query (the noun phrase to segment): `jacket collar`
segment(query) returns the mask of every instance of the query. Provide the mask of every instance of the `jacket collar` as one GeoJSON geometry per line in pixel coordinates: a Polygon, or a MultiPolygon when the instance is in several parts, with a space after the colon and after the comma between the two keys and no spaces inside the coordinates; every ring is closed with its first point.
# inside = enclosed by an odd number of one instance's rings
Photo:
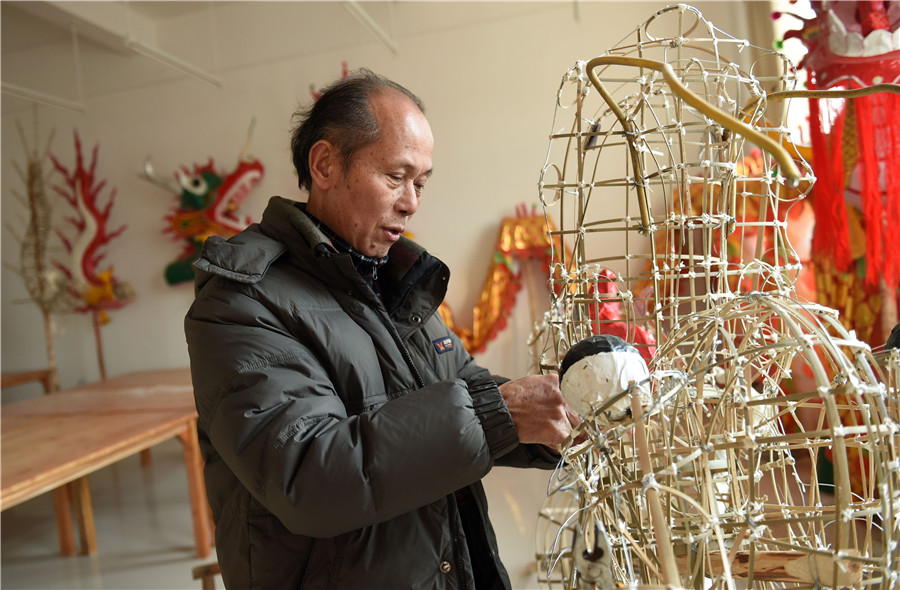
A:
{"type": "MultiPolygon", "coordinates": [[[[318,276],[340,288],[348,288],[365,282],[354,266],[349,254],[337,252],[328,236],[319,228],[305,211],[306,204],[279,197],[272,197],[262,217],[260,231],[285,245],[294,263],[309,270],[318,276]]],[[[401,239],[390,248],[387,262],[378,270],[384,305],[392,316],[412,300],[423,309],[416,313],[433,313],[444,299],[449,278],[449,270],[443,262],[429,254],[423,247],[401,235],[401,239]]]]}
{"type": "Polygon", "coordinates": [[[331,245],[336,253],[343,253],[349,255],[354,266],[359,274],[376,293],[380,295],[377,279],[378,269],[388,261],[388,256],[378,257],[367,256],[356,249],[315,216],[302,204],[298,203],[297,208],[303,211],[323,234],[329,239],[331,245]]]}

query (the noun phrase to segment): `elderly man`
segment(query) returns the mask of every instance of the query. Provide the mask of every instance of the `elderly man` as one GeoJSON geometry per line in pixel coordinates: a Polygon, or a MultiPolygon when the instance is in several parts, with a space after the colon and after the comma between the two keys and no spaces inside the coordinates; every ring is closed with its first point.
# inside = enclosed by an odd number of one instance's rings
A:
{"type": "Polygon", "coordinates": [[[552,467],[558,459],[550,450],[565,439],[577,417],[562,398],[555,374],[506,381],[479,367],[436,313],[449,281],[448,267],[401,234],[418,208],[432,171],[433,136],[418,98],[399,85],[364,69],[330,86],[309,110],[298,114],[291,146],[301,188],[309,191],[307,204],[274,197],[259,222],[228,241],[210,237],[197,264],[196,298],[185,320],[208,493],[216,526],[217,551],[224,582],[229,588],[326,589],[502,589],[510,586],[488,517],[481,479],[496,465],[552,467]]]}

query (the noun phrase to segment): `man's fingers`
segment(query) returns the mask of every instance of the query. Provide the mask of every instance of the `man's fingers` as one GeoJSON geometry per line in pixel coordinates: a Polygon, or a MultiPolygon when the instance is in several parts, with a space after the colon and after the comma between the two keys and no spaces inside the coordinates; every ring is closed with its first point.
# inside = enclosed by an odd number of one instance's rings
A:
{"type": "Polygon", "coordinates": [[[560,391],[558,377],[554,374],[535,375],[504,383],[500,389],[517,429],[520,442],[527,443],[540,443],[553,447],[564,442],[581,420],[578,414],[567,404],[560,391]]]}

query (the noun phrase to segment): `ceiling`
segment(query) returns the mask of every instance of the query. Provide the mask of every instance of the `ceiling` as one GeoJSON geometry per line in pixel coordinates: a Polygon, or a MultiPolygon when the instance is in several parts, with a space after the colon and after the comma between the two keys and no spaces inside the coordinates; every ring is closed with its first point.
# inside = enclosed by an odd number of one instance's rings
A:
{"type": "Polygon", "coordinates": [[[2,56],[3,112],[24,108],[48,95],[79,110],[83,98],[160,83],[185,74],[179,64],[200,73],[194,76],[217,84],[218,77],[214,70],[310,52],[351,45],[378,37],[370,26],[366,36],[366,18],[377,28],[389,20],[393,2],[358,2],[120,1],[4,1],[0,2],[0,52],[2,56]],[[236,25],[263,32],[264,40],[247,47],[225,41],[233,38],[236,25]],[[336,34],[318,30],[323,19],[347,25],[336,34]]]}
{"type": "Polygon", "coordinates": [[[137,12],[151,18],[159,20],[174,17],[176,17],[195,12],[209,10],[210,2],[186,1],[141,1],[137,2],[130,2],[131,8],[137,12]]]}
{"type": "Polygon", "coordinates": [[[29,109],[37,102],[83,112],[95,97],[135,90],[192,76],[221,87],[224,74],[286,59],[312,57],[363,45],[377,46],[376,51],[397,54],[431,32],[454,30],[465,36],[465,29],[527,13],[549,10],[554,3],[530,2],[411,2],[360,0],[328,1],[152,1],[0,0],[0,50],[3,93],[0,105],[4,114],[29,109]]]}
{"type": "MultiPolygon", "coordinates": [[[[0,24],[2,24],[2,35],[0,39],[3,55],[33,48],[71,40],[71,29],[65,25],[64,5],[58,2],[24,1],[15,1],[3,0],[0,4],[0,24]],[[51,12],[56,12],[55,16],[51,16],[51,12]]],[[[105,3],[112,8],[116,5],[158,25],[162,25],[169,19],[181,17],[185,15],[210,10],[211,2],[187,1],[145,1],[111,2],[105,3]]],[[[71,13],[71,21],[78,21],[77,13],[71,13]]],[[[81,2],[72,2],[73,5],[87,3],[81,2]]]]}

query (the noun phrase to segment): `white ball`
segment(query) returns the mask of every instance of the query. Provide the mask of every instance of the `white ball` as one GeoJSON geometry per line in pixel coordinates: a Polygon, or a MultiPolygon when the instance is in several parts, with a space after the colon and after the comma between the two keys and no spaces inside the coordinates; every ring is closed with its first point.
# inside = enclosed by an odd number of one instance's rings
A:
{"type": "MultiPolygon", "coordinates": [[[[630,382],[638,383],[649,377],[648,367],[639,353],[630,351],[614,351],[599,353],[579,360],[566,370],[560,384],[561,391],[569,405],[584,417],[590,414],[592,408],[599,408],[606,400],[628,389],[630,382]]],[[[626,411],[630,406],[630,398],[625,396],[606,409],[606,414],[611,418],[626,411]]]]}

